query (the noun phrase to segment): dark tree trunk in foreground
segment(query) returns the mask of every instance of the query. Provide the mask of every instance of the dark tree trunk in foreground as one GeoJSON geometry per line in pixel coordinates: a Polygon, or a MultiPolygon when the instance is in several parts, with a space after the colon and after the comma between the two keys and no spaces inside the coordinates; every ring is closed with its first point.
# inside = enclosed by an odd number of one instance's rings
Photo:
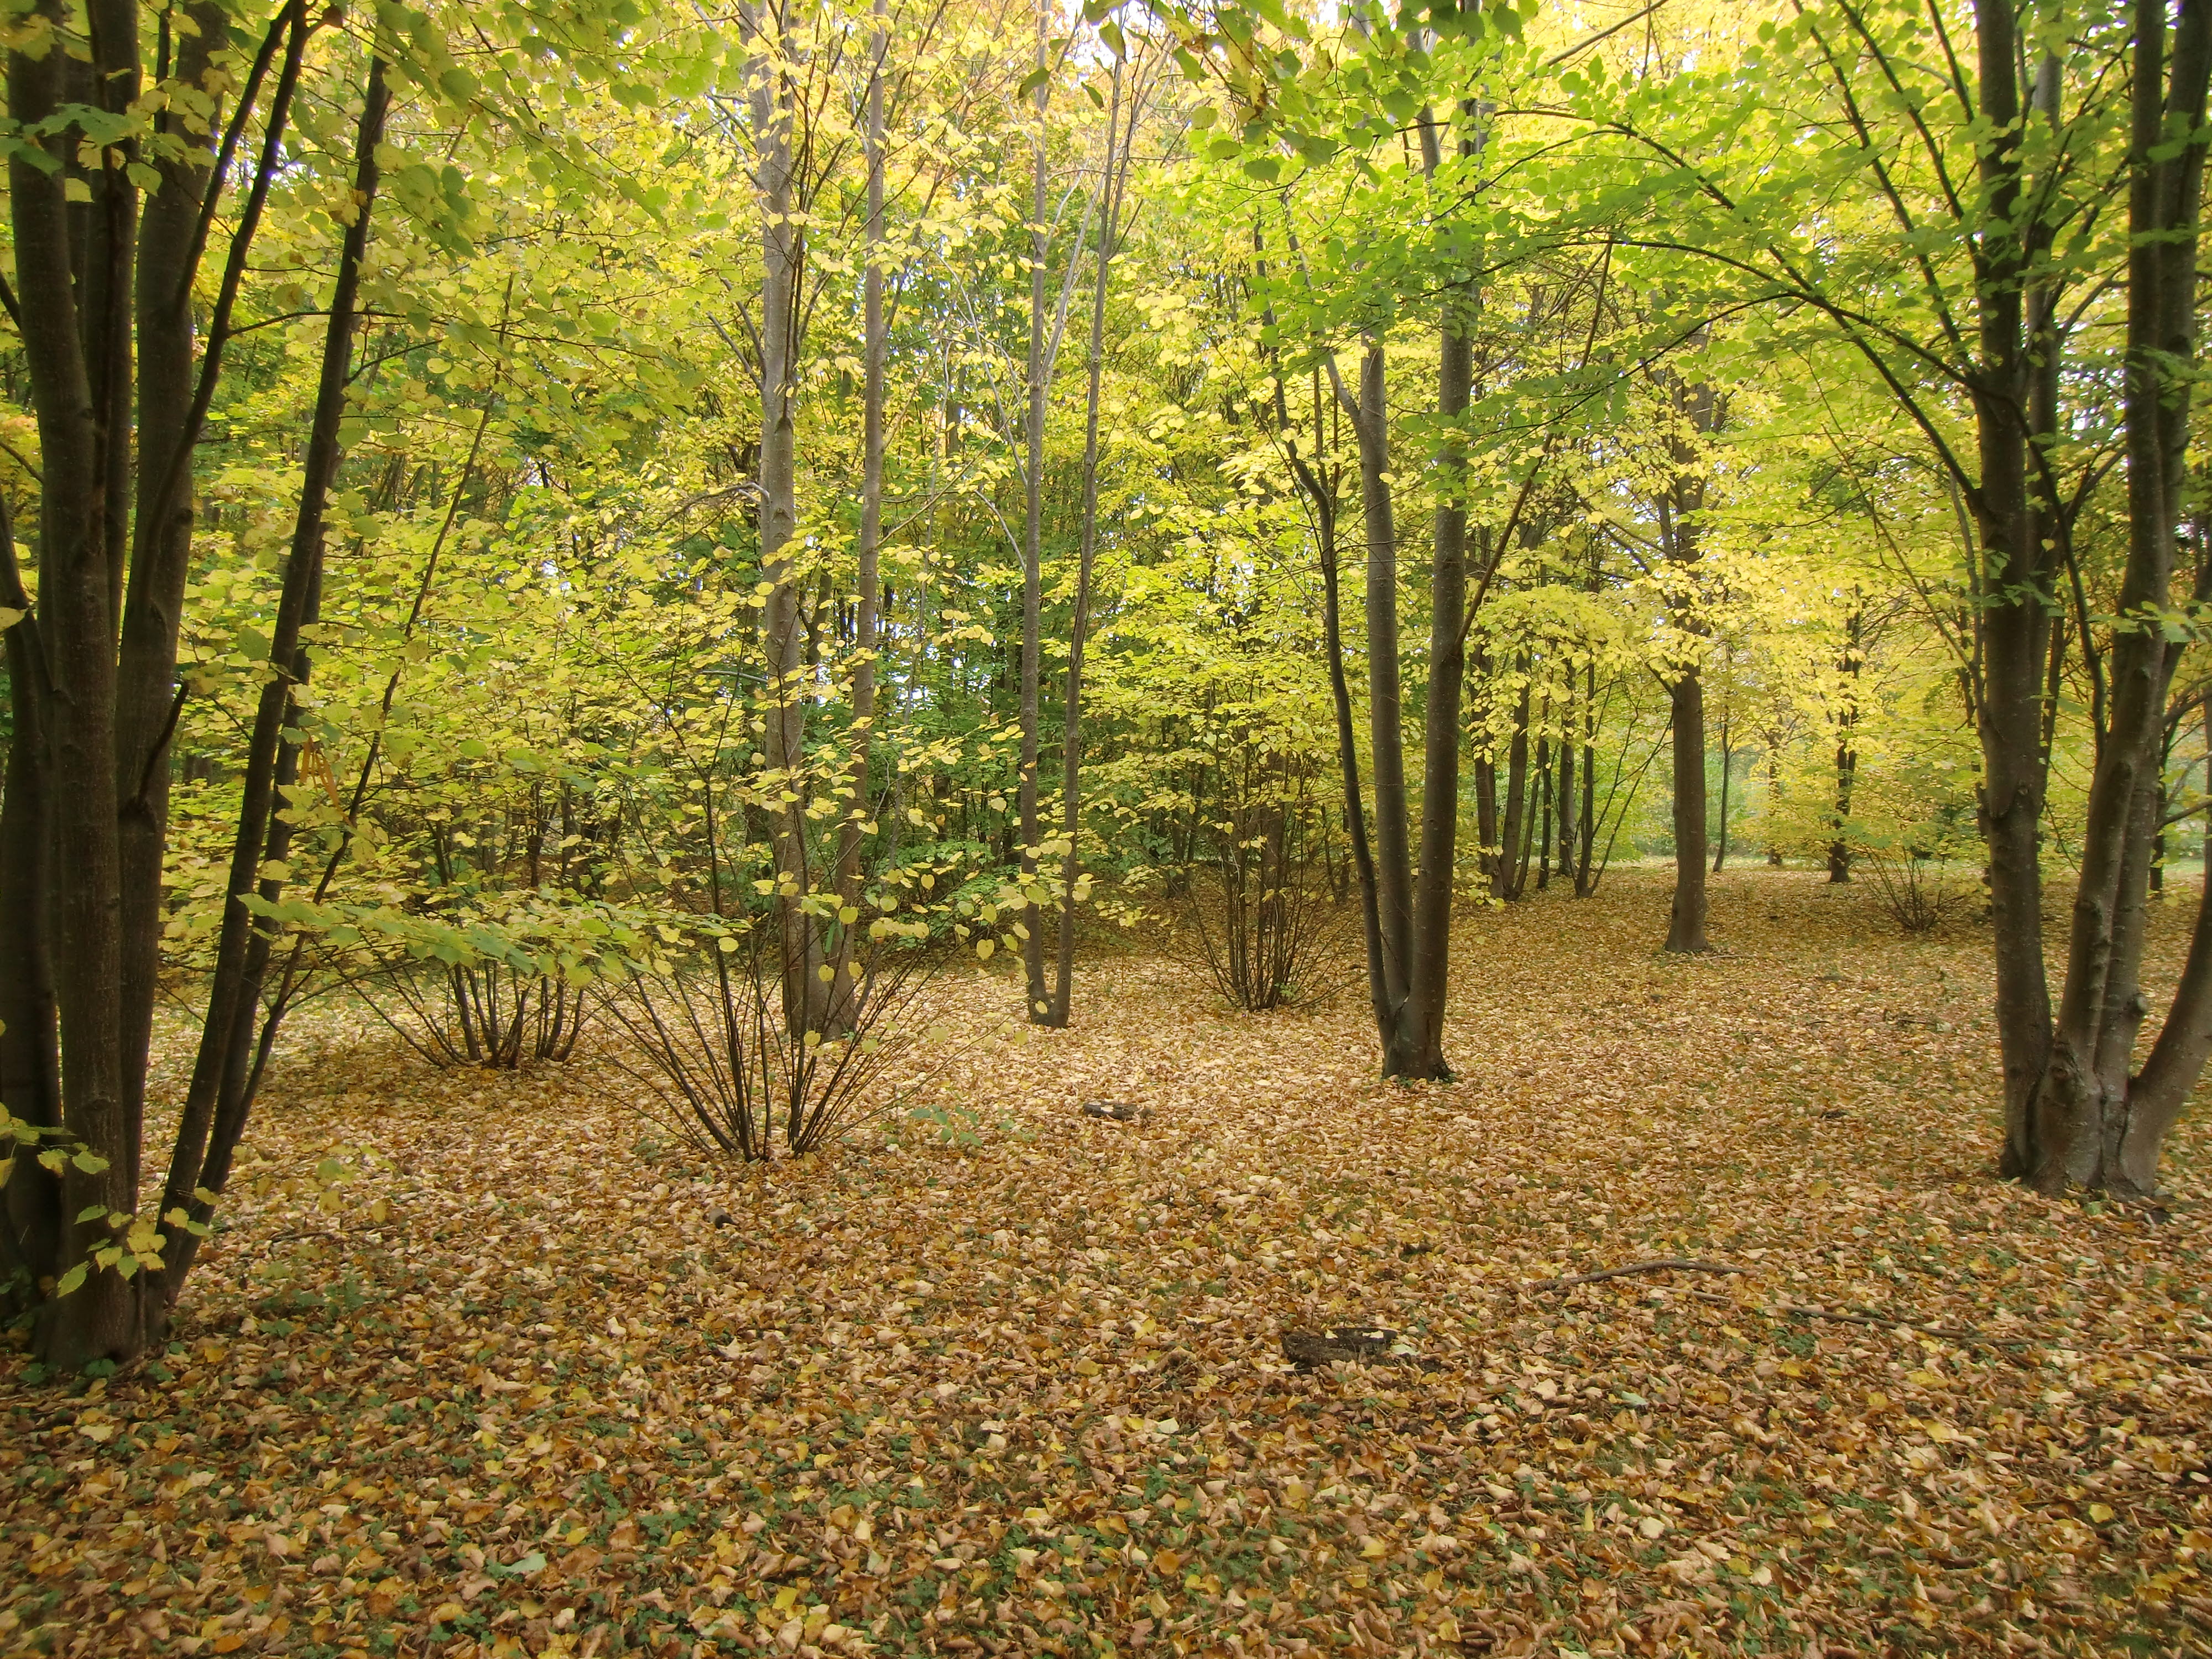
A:
{"type": "MultiPolygon", "coordinates": [[[[2140,985],[2148,884],[2167,696],[2179,649],[2157,624],[2123,620],[2108,652],[2110,725],[2093,774],[2063,990],[2051,1030],[2050,1054],[2026,1119],[2026,1144],[2015,1148],[2018,1169],[2046,1192],[2079,1186],[2134,1193],[2154,1189],[2159,1147],[2212,1048],[2212,915],[2201,906],[2196,937],[2166,1024],[2139,1077],[2130,1076],[2133,1050],[2148,1009],[2140,985]]],[[[2169,607],[2186,468],[2190,384],[2197,352],[2196,260],[2208,80],[2212,78],[2212,0],[2184,0],[2170,35],[2162,0],[2136,0],[2135,20],[2125,393],[2128,551],[2118,612],[2124,620],[2161,613],[2169,607]]]]}
{"type": "MultiPolygon", "coordinates": [[[[9,115],[33,137],[9,161],[14,280],[11,295],[40,445],[36,604],[13,553],[15,526],[0,522],[0,606],[22,613],[6,630],[12,720],[0,854],[0,1096],[41,1148],[66,1154],[58,1175],[21,1146],[6,1180],[0,1261],[10,1301],[32,1314],[34,1350],[58,1370],[131,1357],[161,1333],[196,1243],[168,1203],[142,1209],[145,1080],[158,970],[172,738],[184,706],[175,662],[194,518],[192,465],[232,331],[231,317],[273,178],[311,25],[301,4],[279,11],[224,102],[188,126],[174,107],[141,107],[140,40],[149,20],[131,0],[94,0],[80,14],[52,3],[35,9],[53,31],[8,57],[9,115]],[[194,301],[218,188],[236,180],[244,189],[223,242],[223,271],[203,311],[194,301]],[[112,138],[131,111],[149,121],[158,143],[112,138]],[[258,156],[240,159],[255,115],[264,126],[258,156]],[[109,165],[85,165],[92,133],[109,145],[109,165]],[[64,31],[85,50],[50,49],[64,31]]],[[[176,13],[169,74],[198,85],[229,45],[227,10],[198,3],[176,13]]],[[[248,953],[234,950],[212,986],[216,1006],[240,986],[248,953]]],[[[279,680],[301,666],[293,640],[275,638],[270,665],[279,680]]],[[[249,798],[240,832],[267,826],[249,798]]],[[[204,1044],[228,1037],[212,1006],[204,1044]]],[[[206,1208],[195,1198],[183,1218],[198,1224],[206,1208]]]]}

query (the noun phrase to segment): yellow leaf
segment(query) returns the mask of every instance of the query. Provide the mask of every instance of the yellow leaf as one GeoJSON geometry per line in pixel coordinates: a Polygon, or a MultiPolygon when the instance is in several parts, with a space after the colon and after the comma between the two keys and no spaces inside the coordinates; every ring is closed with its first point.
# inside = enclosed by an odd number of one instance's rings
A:
{"type": "Polygon", "coordinates": [[[2100,1525],[2113,1520],[2116,1512],[2108,1505],[2102,1503],[2091,1503],[2087,1508],[2087,1516],[2092,1522],[2100,1525]]]}

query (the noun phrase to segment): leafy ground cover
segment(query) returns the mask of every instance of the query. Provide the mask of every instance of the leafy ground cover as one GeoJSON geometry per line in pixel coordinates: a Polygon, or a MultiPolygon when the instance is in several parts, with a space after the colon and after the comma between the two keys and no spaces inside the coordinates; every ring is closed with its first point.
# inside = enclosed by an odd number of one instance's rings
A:
{"type": "MultiPolygon", "coordinates": [[[[1463,1080],[1404,1089],[1376,1083],[1362,998],[1266,1018],[1231,1015],[1165,961],[1132,954],[1089,974],[1069,1032],[1021,1030],[1000,980],[945,986],[947,1024],[976,1031],[908,1113],[833,1156],[749,1177],[706,1164],[637,1115],[638,1085],[599,1054],[511,1079],[432,1073],[343,1018],[305,1026],[255,1131],[239,1200],[158,1364],[65,1389],[8,1364],[0,1470],[1,1648],[29,1652],[542,1655],[805,1653],[2176,1653],[2212,1643],[2212,1363],[2202,1114],[2177,1140],[2171,1218],[2046,1200],[1992,1180],[1985,941],[1973,927],[1902,939],[1863,892],[1762,869],[1720,879],[1712,957],[1662,959],[1665,886],[1633,872],[1584,903],[1550,896],[1466,921],[1449,1048],[1463,1080]],[[1401,1334],[1389,1361],[1293,1370],[1282,1333],[1356,1322],[1401,1334]],[[1740,1272],[1666,1270],[1540,1286],[1661,1257],[1740,1272]],[[1150,1106],[1131,1124],[1081,1115],[1101,1096],[1150,1106]]],[[[2169,972],[2190,905],[2176,896],[2154,951],[2169,972]]]]}

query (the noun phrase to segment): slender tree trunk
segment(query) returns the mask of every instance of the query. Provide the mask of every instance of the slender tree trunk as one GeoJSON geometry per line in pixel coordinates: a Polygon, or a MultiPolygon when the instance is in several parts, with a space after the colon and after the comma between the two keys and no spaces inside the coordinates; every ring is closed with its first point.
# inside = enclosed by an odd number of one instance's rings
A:
{"type": "MultiPolygon", "coordinates": [[[[271,936],[255,927],[246,901],[250,894],[273,903],[283,884],[261,872],[285,860],[292,831],[282,791],[296,778],[298,749],[283,737],[310,664],[301,635],[319,615],[326,501],[342,457],[340,441],[362,274],[380,178],[378,160],[390,98],[383,59],[373,48],[356,138],[354,216],[343,240],[326,327],[316,401],[301,469],[301,492],[271,635],[270,677],[262,690],[251,735],[209,1009],[164,1188],[162,1215],[180,1212],[204,1225],[213,1206],[201,1194],[221,1194],[252,1104],[257,1026],[264,1054],[275,1033],[275,1018],[258,1023],[271,936]]],[[[197,1253],[199,1233],[179,1228],[168,1242],[159,1285],[165,1305],[173,1308],[197,1253]]]]}
{"type": "Polygon", "coordinates": [[[1481,848],[1480,872],[1495,892],[1499,860],[1498,846],[1500,834],[1497,766],[1493,757],[1486,751],[1474,761],[1474,771],[1479,839],[1481,848]]]}
{"type": "Polygon", "coordinates": [[[1843,678],[1843,690],[1836,718],[1838,737],[1835,755],[1835,812],[1827,857],[1829,882],[1832,884],[1848,884],[1851,878],[1852,851],[1849,827],[1858,757],[1852,739],[1860,713],[1858,684],[1863,661],[1864,607],[1856,604],[1846,617],[1845,650],[1838,665],[1843,678]]]}
{"type": "Polygon", "coordinates": [[[1729,714],[1723,714],[1719,750],[1722,765],[1718,798],[1718,831],[1716,836],[1712,872],[1717,874],[1722,872],[1729,846],[1729,811],[1733,757],[1729,714]]]}
{"type": "Polygon", "coordinates": [[[852,690],[851,747],[836,877],[842,915],[830,1023],[841,1028],[849,1026],[857,1013],[854,963],[861,885],[860,855],[868,812],[870,774],[875,723],[884,447],[884,310],[882,251],[884,234],[884,70],[889,46],[887,0],[873,0],[871,64],[863,137],[866,179],[866,259],[863,283],[863,474],[858,544],[852,690]]]}
{"type": "Polygon", "coordinates": [[[1528,680],[1528,659],[1524,653],[1517,665],[1522,682],[1516,706],[1513,726],[1508,746],[1505,799],[1498,870],[1493,883],[1493,896],[1509,901],[1521,897],[1525,816],[1528,804],[1528,738],[1531,700],[1528,680]]]}
{"type": "Polygon", "coordinates": [[[1045,975],[1044,907],[1038,901],[1038,800],[1042,525],[1048,372],[1047,325],[1048,11],[1040,3],[1036,23],[1036,116],[1030,219],[1030,287],[1024,477],[1025,516],[1024,541],[1019,697],[1020,744],[1018,776],[1018,855],[1024,886],[1030,898],[1022,951],[1026,988],[1025,1012],[1035,1024],[1048,1021],[1052,1006],[1045,975]]]}
{"type": "MultiPolygon", "coordinates": [[[[1469,289],[1448,293],[1442,318],[1437,407],[1446,431],[1435,458],[1438,494],[1433,531],[1427,687],[1424,711],[1424,763],[1419,866],[1414,878],[1408,968],[1410,1027],[1403,1042],[1411,1063],[1400,1075],[1440,1080],[1453,1075],[1442,1051],[1443,1030],[1449,974],[1451,915],[1456,875],[1466,599],[1467,538],[1463,443],[1455,428],[1472,398],[1473,353],[1468,333],[1477,296],[1469,289]]],[[[1439,166],[1437,129],[1423,122],[1425,159],[1432,175],[1439,166]]],[[[1462,156],[1473,155],[1477,143],[1472,108],[1462,110],[1462,156]]]]}
{"type": "Polygon", "coordinates": [[[805,241],[796,174],[787,54],[793,49],[772,0],[741,7],[742,26],[753,57],[750,99],[757,191],[762,211],[760,526],[762,579],[769,585],[763,620],[767,696],[762,746],[768,771],[794,799],[773,815],[770,837],[776,876],[785,1030],[793,1036],[825,1029],[829,988],[818,980],[822,942],[813,917],[804,906],[813,881],[806,823],[805,736],[807,708],[805,660],[806,630],[800,595],[804,580],[791,548],[796,527],[796,423],[805,241]]]}
{"type": "Polygon", "coordinates": [[[1534,775],[1538,805],[1537,826],[1533,839],[1536,890],[1547,890],[1551,869],[1551,850],[1553,842],[1553,767],[1549,736],[1540,734],[1537,741],[1534,775]]]}
{"type": "MultiPolygon", "coordinates": [[[[2031,429],[2048,431],[2030,416],[2044,404],[2033,388],[2023,283],[2028,239],[2013,228],[2021,201],[2020,47],[2013,0],[1976,0],[1979,113],[1997,137],[1982,149],[1979,167],[1988,217],[2006,228],[1985,236],[1974,404],[1979,477],[1972,504],[1981,549],[1983,604],[1978,614],[1984,665],[1978,706],[1984,765],[1979,815],[1987,852],[1996,986],[1996,1012],[2003,1075],[2007,1133],[2002,1170],[2023,1174],[2038,1164],[2029,1109],[2050,1056],[2051,1013],[2042,933],[2039,833],[2045,778],[2042,743],[2042,676],[2048,639],[2051,574],[2040,518],[2028,483],[2031,429]]],[[[2056,349],[2041,354],[2056,370],[2056,349]]],[[[2039,334],[2045,301],[2039,293],[2039,334]]]]}
{"type": "Polygon", "coordinates": [[[1706,936],[1706,791],[1703,686],[1697,669],[1681,671],[1669,688],[1672,718],[1673,808],[1672,817],[1675,851],[1676,881],[1665,949],[1670,952],[1695,953],[1711,950],[1706,936]]]}
{"type": "Polygon", "coordinates": [[[1128,143],[1116,145],[1124,91],[1122,69],[1118,60],[1112,76],[1112,97],[1108,112],[1100,237],[1096,260],[1089,341],[1077,588],[1072,622],[1062,742],[1061,827],[1067,843],[1063,856],[1054,978],[1045,1024],[1065,1028],[1071,1018],[1076,890],[1079,875],[1082,679],[1091,599],[1097,538],[1097,477],[1104,324],[1111,263],[1117,244],[1120,207],[1140,101],[1138,88],[1128,88],[1128,143]]]}
{"type": "Polygon", "coordinates": [[[1576,744],[1577,714],[1573,693],[1575,675],[1570,664],[1567,681],[1568,691],[1558,750],[1559,784],[1556,793],[1559,820],[1558,866],[1563,883],[1570,880],[1575,870],[1578,836],[1576,744]]]}
{"type": "Polygon", "coordinates": [[[1408,796],[1403,762],[1403,712],[1398,632],[1397,549],[1389,482],[1386,356],[1381,338],[1370,338],[1362,357],[1354,429],[1358,442],[1366,547],[1365,603],[1369,668],[1370,765],[1375,791],[1375,840],[1384,1005],[1376,1013],[1384,1040],[1383,1075],[1407,1075],[1419,1058],[1405,1043],[1404,1011],[1410,991],[1407,971],[1412,932],[1412,880],[1408,796]]]}
{"type": "Polygon", "coordinates": [[[1580,841],[1576,864],[1575,896],[1586,897],[1594,894],[1593,860],[1595,856],[1597,810],[1595,781],[1595,744],[1598,731],[1599,714],[1597,706],[1595,666],[1594,661],[1585,668],[1581,778],[1580,841]]]}
{"type": "MultiPolygon", "coordinates": [[[[175,669],[194,520],[188,472],[200,425],[194,418],[196,356],[191,289],[199,255],[197,230],[214,157],[204,136],[196,142],[173,111],[155,116],[157,131],[176,150],[155,161],[161,185],[147,198],[142,220],[135,304],[138,381],[136,536],[122,611],[118,663],[117,753],[123,973],[119,988],[127,1129],[136,1158],[158,981],[170,781],[169,744],[180,707],[175,669]]],[[[224,9],[204,2],[189,9],[192,29],[176,32],[173,74],[183,83],[199,86],[229,33],[224,9]]]]}
{"type": "Polygon", "coordinates": [[[1312,388],[1313,454],[1301,455],[1295,435],[1288,434],[1287,400],[1279,378],[1275,386],[1276,418],[1293,475],[1310,509],[1323,585],[1323,644],[1337,742],[1338,768],[1344,803],[1344,821],[1352,867],[1358,881],[1370,1009],[1377,1022],[1378,1041],[1387,1042],[1388,993],[1384,980],[1378,879],[1363,796],[1355,720],[1344,656],[1338,526],[1338,482],[1341,472],[1320,449],[1323,428],[1322,392],[1316,371],[1312,388]]]}

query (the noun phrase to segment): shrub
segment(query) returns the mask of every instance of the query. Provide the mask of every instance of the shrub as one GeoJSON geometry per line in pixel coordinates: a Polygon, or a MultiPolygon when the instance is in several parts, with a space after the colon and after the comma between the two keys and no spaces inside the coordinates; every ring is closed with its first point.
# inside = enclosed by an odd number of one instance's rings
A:
{"type": "Polygon", "coordinates": [[[699,1150],[750,1162],[769,1160],[779,1141],[791,1156],[806,1153],[892,1104],[890,1073],[910,1054],[919,1038],[906,1019],[944,954],[896,933],[852,942],[843,964],[824,962],[832,982],[827,1030],[793,1030],[788,1024],[780,935],[774,917],[760,916],[711,927],[698,954],[603,991],[602,1003],[645,1063],[629,1070],[648,1085],[672,1123],[699,1150]]]}

